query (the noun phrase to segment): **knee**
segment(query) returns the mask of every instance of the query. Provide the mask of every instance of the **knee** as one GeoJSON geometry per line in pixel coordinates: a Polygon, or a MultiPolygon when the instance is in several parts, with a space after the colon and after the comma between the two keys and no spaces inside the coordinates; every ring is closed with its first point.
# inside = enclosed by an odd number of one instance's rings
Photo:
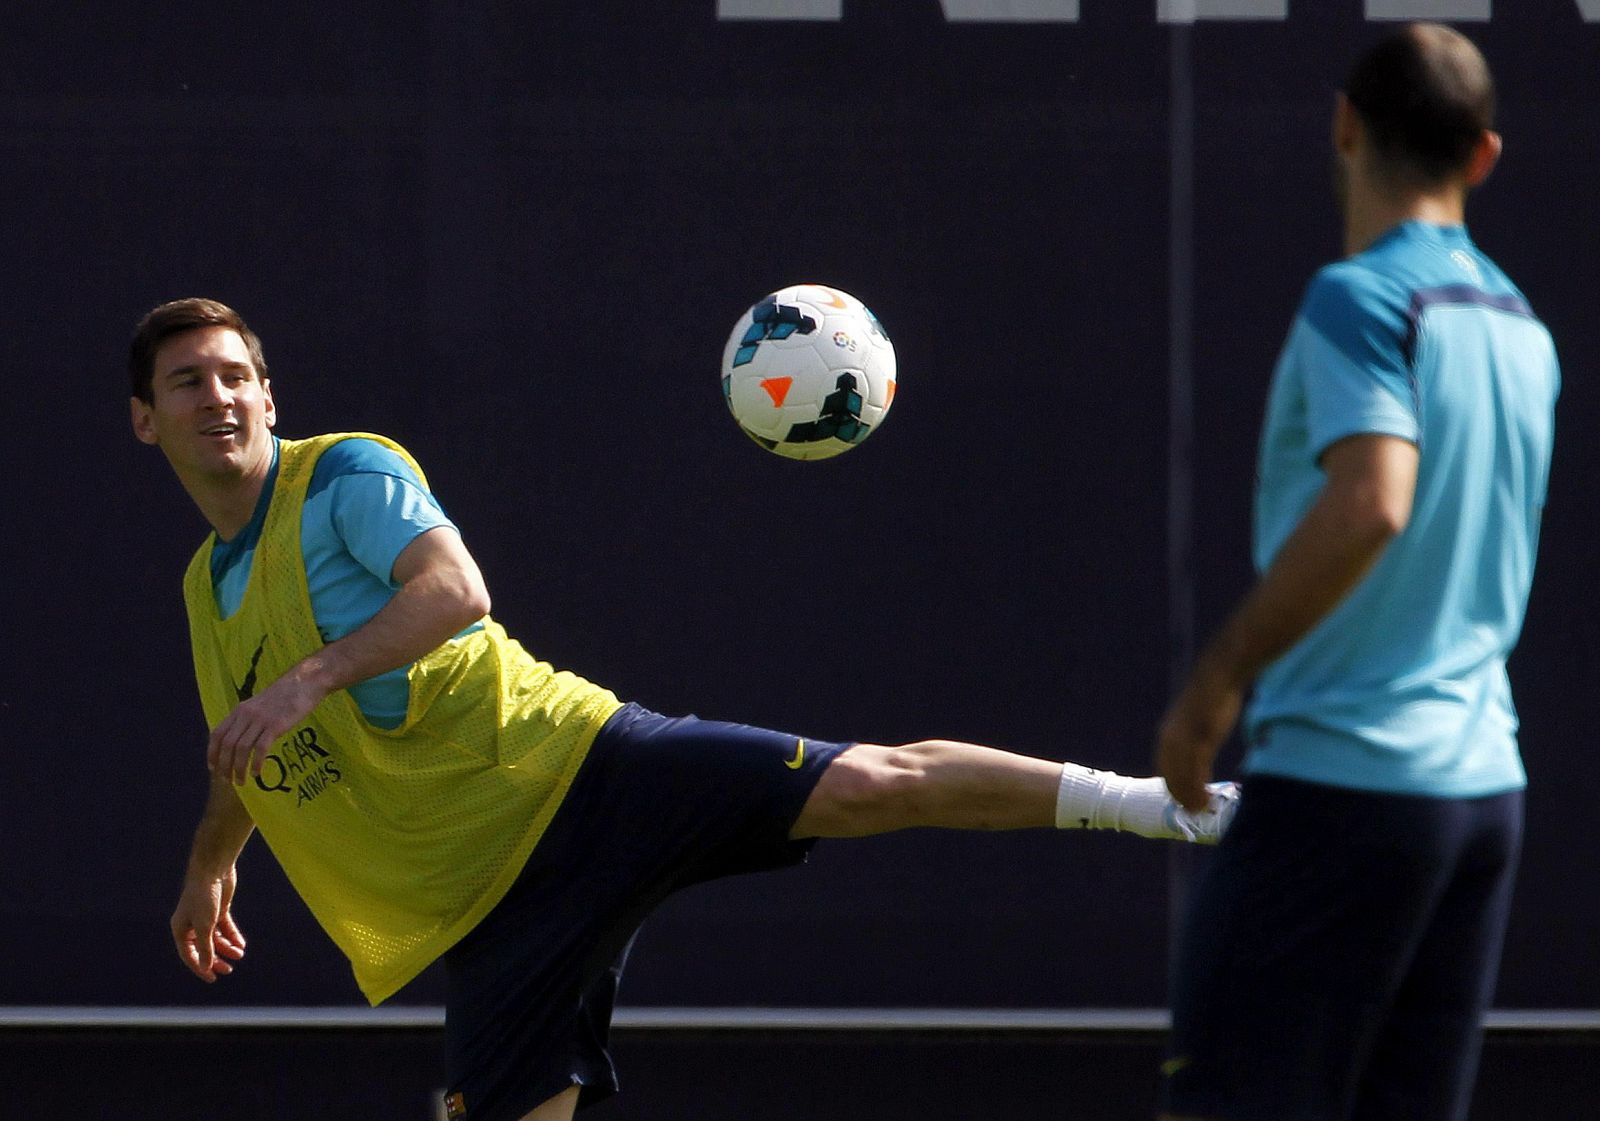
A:
{"type": "Polygon", "coordinates": [[[929,745],[922,743],[897,746],[860,745],[839,760],[847,765],[841,776],[840,800],[847,808],[863,814],[869,814],[887,809],[905,810],[917,804],[919,792],[924,788],[930,755],[929,745]]]}
{"type": "Polygon", "coordinates": [[[915,826],[926,816],[924,807],[929,744],[920,743],[894,747],[861,743],[833,760],[818,783],[797,825],[797,836],[802,828],[814,829],[810,836],[861,836],[915,826]]]}

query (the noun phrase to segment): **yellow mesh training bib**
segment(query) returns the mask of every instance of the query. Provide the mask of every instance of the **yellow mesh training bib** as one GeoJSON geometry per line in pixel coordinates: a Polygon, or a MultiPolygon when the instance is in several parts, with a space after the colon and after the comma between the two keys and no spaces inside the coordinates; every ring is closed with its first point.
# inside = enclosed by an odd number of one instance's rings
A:
{"type": "MultiPolygon", "coordinates": [[[[600,726],[621,706],[613,693],[535,659],[486,616],[482,630],[447,642],[411,667],[409,707],[403,725],[389,731],[369,725],[346,689],[329,696],[305,722],[276,743],[261,774],[238,789],[242,801],[294,886],[350,962],[359,986],[373,1005],[390,996],[475,925],[504,896],[559,805],[600,726]]],[[[208,724],[214,728],[237,704],[323,645],[312,612],[300,543],[301,509],[316,460],[332,443],[355,436],[383,443],[421,472],[402,448],[383,437],[349,432],[281,443],[277,480],[240,607],[229,619],[219,618],[209,572],[214,533],[190,562],[184,585],[197,680],[208,724]]]]}

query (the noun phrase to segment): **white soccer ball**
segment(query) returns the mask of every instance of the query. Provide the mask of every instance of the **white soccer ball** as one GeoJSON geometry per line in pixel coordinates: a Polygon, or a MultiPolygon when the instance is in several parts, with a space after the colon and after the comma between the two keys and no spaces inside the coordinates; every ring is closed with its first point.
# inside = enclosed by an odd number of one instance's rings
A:
{"type": "Polygon", "coordinates": [[[893,401],[896,385],[896,360],[893,346],[879,321],[861,301],[840,290],[816,284],[801,284],[775,291],[749,309],[735,325],[724,351],[721,370],[722,392],[737,423],[757,444],[779,455],[804,460],[829,458],[855,447],[880,426],[893,401]]]}

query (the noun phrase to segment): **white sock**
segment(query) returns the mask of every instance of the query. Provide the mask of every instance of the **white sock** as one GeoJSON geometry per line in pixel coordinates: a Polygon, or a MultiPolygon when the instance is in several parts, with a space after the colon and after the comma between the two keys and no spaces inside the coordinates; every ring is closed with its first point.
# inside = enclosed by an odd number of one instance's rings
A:
{"type": "Polygon", "coordinates": [[[1168,811],[1173,802],[1161,777],[1132,778],[1108,771],[1100,771],[1066,762],[1063,766],[1056,807],[1057,828],[1113,829],[1152,838],[1180,839],[1184,836],[1169,821],[1168,811]]]}

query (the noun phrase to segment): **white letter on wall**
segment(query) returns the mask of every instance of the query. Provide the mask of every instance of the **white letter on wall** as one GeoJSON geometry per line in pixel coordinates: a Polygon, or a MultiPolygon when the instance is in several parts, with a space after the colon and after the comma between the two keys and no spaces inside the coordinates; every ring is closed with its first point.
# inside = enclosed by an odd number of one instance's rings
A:
{"type": "Polygon", "coordinates": [[[1419,19],[1449,21],[1484,22],[1490,19],[1491,0],[1366,0],[1366,19],[1371,20],[1408,20],[1419,19]]]}
{"type": "Polygon", "coordinates": [[[941,0],[947,22],[1030,22],[1075,23],[1079,18],[1079,0],[941,0]]]}
{"type": "Polygon", "coordinates": [[[778,21],[790,20],[821,21],[839,21],[842,17],[842,0],[717,0],[717,19],[722,20],[755,20],[778,21]]]}
{"type": "Polygon", "coordinates": [[[1288,16],[1288,0],[1157,0],[1157,20],[1162,23],[1192,23],[1205,20],[1260,21],[1285,21],[1288,16]]]}

